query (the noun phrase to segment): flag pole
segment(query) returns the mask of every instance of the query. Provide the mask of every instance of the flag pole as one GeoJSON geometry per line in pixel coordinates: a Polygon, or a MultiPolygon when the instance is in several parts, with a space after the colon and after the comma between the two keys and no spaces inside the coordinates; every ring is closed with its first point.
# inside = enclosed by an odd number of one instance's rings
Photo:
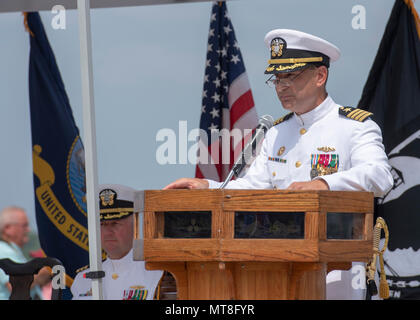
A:
{"type": "MultiPolygon", "coordinates": [[[[96,140],[95,112],[94,107],[92,56],[90,15],[90,0],[77,0],[77,4],[79,19],[79,33],[80,45],[82,92],[83,120],[85,151],[85,158],[87,211],[89,242],[89,251],[90,271],[94,273],[102,270],[101,248],[100,235],[99,206],[97,199],[98,178],[97,171],[96,140]]],[[[103,300],[102,278],[92,278],[92,300],[103,300]]]]}

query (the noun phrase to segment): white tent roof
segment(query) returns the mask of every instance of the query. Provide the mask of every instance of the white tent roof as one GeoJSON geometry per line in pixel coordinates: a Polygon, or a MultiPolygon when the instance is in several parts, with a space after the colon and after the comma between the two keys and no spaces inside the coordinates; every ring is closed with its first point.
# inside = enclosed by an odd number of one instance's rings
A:
{"type": "MultiPolygon", "coordinates": [[[[50,11],[56,5],[60,5],[67,9],[77,9],[77,0],[0,0],[0,12],[16,12],[25,11],[29,12],[34,11],[43,11],[45,10],[50,11]]],[[[174,4],[186,3],[201,2],[211,1],[209,0],[90,0],[90,8],[104,8],[121,7],[134,6],[151,5],[174,4]]]]}

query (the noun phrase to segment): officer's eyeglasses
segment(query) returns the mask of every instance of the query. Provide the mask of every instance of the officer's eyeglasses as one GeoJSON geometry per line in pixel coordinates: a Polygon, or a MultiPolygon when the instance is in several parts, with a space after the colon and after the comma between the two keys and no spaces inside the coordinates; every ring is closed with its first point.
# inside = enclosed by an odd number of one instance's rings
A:
{"type": "Polygon", "coordinates": [[[312,69],[310,68],[305,68],[300,72],[293,76],[290,76],[286,78],[276,78],[275,75],[272,75],[265,83],[271,88],[275,88],[275,87],[280,85],[283,86],[290,87],[296,79],[308,69],[312,69]]]}

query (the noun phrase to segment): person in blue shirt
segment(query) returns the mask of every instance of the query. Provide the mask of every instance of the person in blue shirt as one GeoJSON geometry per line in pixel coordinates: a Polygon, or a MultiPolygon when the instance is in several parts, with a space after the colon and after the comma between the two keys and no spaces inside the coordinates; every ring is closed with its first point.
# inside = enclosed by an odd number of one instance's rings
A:
{"type": "MultiPolygon", "coordinates": [[[[22,251],[23,246],[27,243],[29,239],[28,235],[30,230],[29,223],[25,210],[23,208],[15,207],[6,207],[0,213],[0,259],[8,258],[17,263],[24,263],[28,261],[22,251]]],[[[32,299],[43,299],[40,287],[50,281],[50,275],[47,269],[41,269],[37,276],[35,275],[31,290],[31,295],[32,299]]],[[[9,276],[0,268],[0,300],[7,300],[9,299],[12,287],[9,282],[9,276]]]]}

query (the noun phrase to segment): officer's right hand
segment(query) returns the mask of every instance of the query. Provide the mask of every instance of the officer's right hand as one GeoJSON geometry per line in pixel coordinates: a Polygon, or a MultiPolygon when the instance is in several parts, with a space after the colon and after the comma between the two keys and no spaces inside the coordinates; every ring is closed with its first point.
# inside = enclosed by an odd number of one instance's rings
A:
{"type": "Polygon", "coordinates": [[[207,180],[203,179],[195,178],[181,178],[171,183],[165,187],[164,186],[163,190],[172,189],[207,189],[209,188],[209,184],[207,180]]]}

